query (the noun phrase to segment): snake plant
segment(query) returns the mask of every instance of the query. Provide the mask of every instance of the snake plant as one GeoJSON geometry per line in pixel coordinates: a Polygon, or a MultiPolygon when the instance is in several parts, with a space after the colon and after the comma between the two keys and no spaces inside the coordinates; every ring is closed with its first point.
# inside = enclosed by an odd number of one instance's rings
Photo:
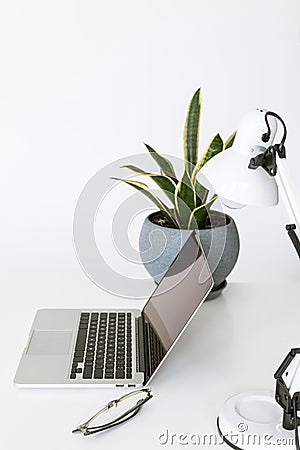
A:
{"type": "Polygon", "coordinates": [[[219,133],[214,136],[205,149],[199,160],[198,158],[199,136],[201,111],[202,97],[200,87],[194,94],[189,105],[186,117],[184,129],[184,160],[185,166],[182,177],[178,178],[172,164],[168,159],[156,152],[153,148],[146,144],[145,145],[148,151],[159,167],[158,173],[149,173],[138,167],[131,165],[121,166],[134,172],[140,176],[151,179],[155,182],[169,200],[172,206],[168,206],[150,189],[146,183],[130,179],[118,179],[139,191],[151,200],[161,212],[164,218],[163,225],[175,228],[187,229],[196,228],[203,228],[206,222],[208,216],[209,210],[217,197],[216,195],[209,199],[209,191],[201,185],[197,179],[197,174],[206,162],[220,152],[232,146],[235,136],[236,131],[230,135],[227,140],[223,140],[219,133]]]}

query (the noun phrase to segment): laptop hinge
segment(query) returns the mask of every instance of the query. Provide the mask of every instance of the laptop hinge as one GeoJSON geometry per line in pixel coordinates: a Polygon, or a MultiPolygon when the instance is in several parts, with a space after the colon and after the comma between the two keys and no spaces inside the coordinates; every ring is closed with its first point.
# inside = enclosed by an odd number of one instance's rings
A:
{"type": "Polygon", "coordinates": [[[148,340],[146,334],[146,329],[144,320],[143,316],[136,319],[136,326],[137,360],[137,367],[138,371],[145,373],[145,378],[148,379],[149,377],[149,361],[148,357],[147,344],[148,340]]]}

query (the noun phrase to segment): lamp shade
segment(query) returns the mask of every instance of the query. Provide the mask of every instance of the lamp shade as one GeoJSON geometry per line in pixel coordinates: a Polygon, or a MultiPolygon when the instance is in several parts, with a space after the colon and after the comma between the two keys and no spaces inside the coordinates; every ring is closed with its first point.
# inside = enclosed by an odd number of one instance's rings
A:
{"type": "Polygon", "coordinates": [[[219,197],[238,203],[247,205],[268,206],[275,206],[278,202],[278,188],[274,177],[269,176],[261,167],[255,170],[248,169],[248,165],[250,160],[243,157],[233,148],[225,151],[215,156],[205,164],[201,170],[202,175],[208,180],[219,197]]]}
{"type": "Polygon", "coordinates": [[[201,172],[211,186],[206,186],[206,182],[201,180],[201,182],[206,187],[212,187],[219,197],[230,201],[244,205],[271,206],[275,206],[278,202],[278,188],[274,177],[271,177],[261,166],[254,170],[248,168],[250,159],[260,153],[264,152],[268,146],[272,144],[277,128],[276,122],[272,122],[272,130],[268,142],[262,141],[262,135],[266,130],[266,126],[264,118],[266,110],[258,109],[247,114],[242,120],[234,141],[233,147],[217,154],[212,158],[202,167],[201,172]]]}

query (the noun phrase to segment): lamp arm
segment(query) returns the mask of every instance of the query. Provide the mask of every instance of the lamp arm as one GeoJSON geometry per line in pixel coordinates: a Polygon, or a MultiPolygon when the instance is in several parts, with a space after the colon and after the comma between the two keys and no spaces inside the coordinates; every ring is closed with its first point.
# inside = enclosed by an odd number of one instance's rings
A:
{"type": "Polygon", "coordinates": [[[250,169],[255,170],[259,167],[263,168],[270,176],[277,176],[277,184],[290,219],[290,223],[286,225],[286,229],[297,253],[300,259],[300,241],[295,229],[300,230],[300,215],[295,198],[289,184],[283,165],[282,159],[286,158],[285,142],[287,134],[287,128],[282,118],[277,114],[271,111],[266,111],[264,118],[268,130],[261,136],[262,142],[269,142],[271,134],[271,129],[268,118],[270,116],[274,117],[282,124],[283,130],[283,135],[279,144],[271,145],[264,151],[251,158],[248,167],[250,169]],[[278,160],[277,162],[276,155],[278,155],[278,160]]]}
{"type": "Polygon", "coordinates": [[[284,165],[285,163],[281,160],[277,160],[277,182],[280,193],[289,217],[290,223],[286,225],[287,232],[292,242],[300,259],[300,242],[295,230],[300,231],[300,215],[296,201],[292,190],[288,181],[284,165]]]}

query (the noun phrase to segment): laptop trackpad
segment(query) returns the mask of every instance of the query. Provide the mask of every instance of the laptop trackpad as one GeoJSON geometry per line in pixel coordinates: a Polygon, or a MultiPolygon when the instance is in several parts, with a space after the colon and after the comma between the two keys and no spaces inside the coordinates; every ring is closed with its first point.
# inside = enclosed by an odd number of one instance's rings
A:
{"type": "Polygon", "coordinates": [[[70,346],[72,334],[72,331],[68,330],[34,330],[33,332],[27,352],[28,355],[61,355],[68,354],[70,346]]]}

